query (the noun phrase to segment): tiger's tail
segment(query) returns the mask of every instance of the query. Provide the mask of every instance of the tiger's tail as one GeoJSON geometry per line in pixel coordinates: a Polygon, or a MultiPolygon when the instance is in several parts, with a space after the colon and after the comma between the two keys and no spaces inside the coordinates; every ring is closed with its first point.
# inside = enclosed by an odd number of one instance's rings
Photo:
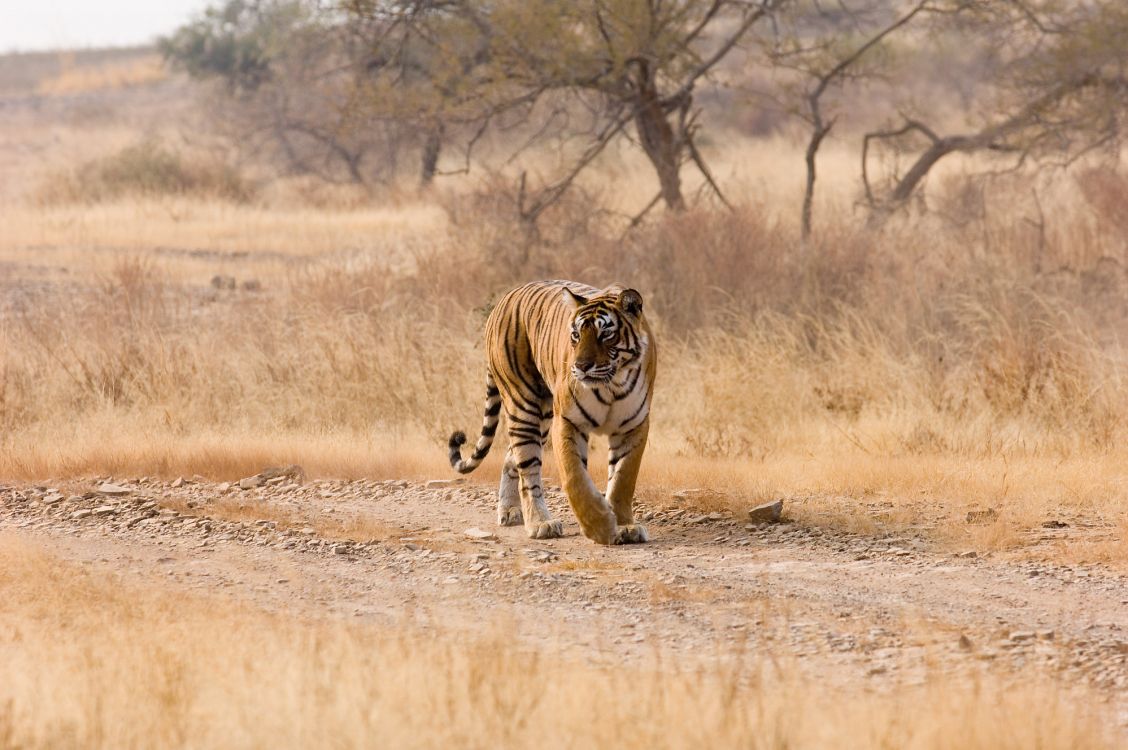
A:
{"type": "Polygon", "coordinates": [[[449,449],[449,458],[452,468],[458,472],[464,474],[474,471],[488,454],[492,446],[500,418],[501,402],[500,394],[491,373],[487,373],[487,386],[484,418],[480,436],[473,452],[468,459],[462,458],[460,449],[467,439],[464,432],[457,431],[451,435],[448,445],[449,449]]]}

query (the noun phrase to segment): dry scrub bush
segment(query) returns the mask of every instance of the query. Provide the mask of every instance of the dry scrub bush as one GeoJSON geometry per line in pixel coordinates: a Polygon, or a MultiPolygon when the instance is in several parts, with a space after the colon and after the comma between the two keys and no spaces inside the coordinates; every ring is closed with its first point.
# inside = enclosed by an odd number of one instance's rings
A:
{"type": "MultiPolygon", "coordinates": [[[[1128,400],[1115,333],[1128,319],[1123,272],[1093,283],[1086,253],[1060,244],[1053,232],[1036,258],[1005,216],[980,229],[981,243],[968,242],[962,230],[903,224],[879,235],[856,232],[843,221],[801,253],[790,234],[751,207],[732,213],[700,211],[653,222],[619,242],[608,220],[575,218],[585,210],[582,196],[542,215],[541,242],[530,243],[513,221],[504,197],[486,195],[457,217],[448,242],[393,259],[346,253],[303,264],[261,293],[214,293],[165,278],[158,265],[127,260],[100,282],[46,294],[0,328],[0,423],[12,442],[108,414],[147,430],[186,436],[203,433],[420,436],[439,445],[452,428],[474,425],[480,416],[484,365],[480,333],[489,307],[507,288],[534,278],[572,278],[598,285],[620,279],[641,289],[660,337],[661,361],[654,425],[655,443],[695,456],[739,457],[865,450],[878,455],[1068,455],[1112,450],[1123,439],[1128,400]]],[[[1082,224],[1085,216],[1065,215],[1062,225],[1082,224]]]]}
{"type": "Polygon", "coordinates": [[[265,612],[218,599],[204,600],[137,583],[125,584],[101,571],[77,568],[15,538],[0,541],[0,742],[14,748],[193,747],[592,747],[717,747],[1089,748],[1112,747],[1102,730],[1100,702],[1066,694],[1033,673],[1011,681],[987,673],[935,679],[891,695],[860,690],[844,695],[802,675],[789,658],[777,654],[774,666],[725,645],[724,661],[701,662],[656,651],[650,662],[597,666],[578,663],[559,651],[549,633],[538,650],[514,646],[511,622],[469,636],[452,629],[424,632],[409,622],[395,629],[330,619],[319,620],[265,612]]]}
{"type": "Polygon", "coordinates": [[[210,158],[186,156],[153,140],[146,140],[110,155],[92,160],[71,171],[61,172],[49,177],[39,189],[36,198],[40,204],[92,203],[116,200],[125,197],[183,196],[245,202],[252,198],[255,189],[233,168],[210,158]]]}

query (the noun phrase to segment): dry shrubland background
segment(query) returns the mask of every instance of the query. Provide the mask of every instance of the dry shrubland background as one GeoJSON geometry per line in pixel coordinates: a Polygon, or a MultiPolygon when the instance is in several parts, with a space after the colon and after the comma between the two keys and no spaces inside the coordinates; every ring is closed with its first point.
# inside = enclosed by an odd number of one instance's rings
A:
{"type": "MultiPolygon", "coordinates": [[[[194,473],[231,478],[270,463],[300,462],[314,472],[444,475],[444,436],[476,423],[482,397],[481,329],[490,305],[505,289],[535,278],[573,278],[599,286],[618,280],[640,288],[661,343],[661,367],[645,493],[685,484],[713,486],[745,499],[784,493],[913,493],[931,501],[929,513],[959,519],[969,507],[1010,505],[1010,533],[1037,522],[1045,507],[1097,508],[1114,524],[1126,523],[1118,499],[1128,400],[1124,356],[1128,176],[1104,159],[1053,169],[982,177],[993,166],[981,156],[952,157],[916,200],[876,230],[866,225],[849,138],[824,146],[814,234],[802,242],[796,220],[802,192],[802,137],[742,135],[732,122],[700,144],[734,208],[704,198],[684,212],[653,212],[633,229],[626,219],[648,201],[654,177],[629,141],[611,145],[531,227],[519,219],[516,175],[485,166],[419,190],[410,178],[380,184],[338,184],[307,173],[279,175],[217,135],[214,91],[161,68],[152,52],[9,57],[3,87],[24,106],[6,127],[24,152],[9,148],[3,252],[6,272],[0,355],[0,472],[25,478],[96,473],[194,473]]],[[[571,153],[566,142],[554,153],[548,142],[526,157],[545,170],[571,153]]],[[[698,188],[687,168],[686,194],[698,188]]]]}

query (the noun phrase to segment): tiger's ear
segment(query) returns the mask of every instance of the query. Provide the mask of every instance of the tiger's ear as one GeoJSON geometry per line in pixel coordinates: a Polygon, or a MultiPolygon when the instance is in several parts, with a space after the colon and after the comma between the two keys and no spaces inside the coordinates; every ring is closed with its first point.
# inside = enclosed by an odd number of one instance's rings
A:
{"type": "Polygon", "coordinates": [[[635,316],[641,314],[643,307],[643,300],[641,295],[637,290],[631,289],[627,289],[620,293],[616,302],[617,306],[626,313],[635,316]]]}
{"type": "Polygon", "coordinates": [[[570,287],[565,286],[563,289],[562,296],[566,304],[573,309],[577,309],[581,306],[587,304],[589,300],[573,291],[570,287]]]}

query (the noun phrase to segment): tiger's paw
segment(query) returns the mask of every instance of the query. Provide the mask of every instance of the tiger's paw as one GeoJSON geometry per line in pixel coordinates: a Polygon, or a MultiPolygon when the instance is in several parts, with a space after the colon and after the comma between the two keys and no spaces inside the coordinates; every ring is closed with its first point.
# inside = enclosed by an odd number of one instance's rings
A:
{"type": "Polygon", "coordinates": [[[558,538],[563,536],[563,529],[562,522],[557,520],[548,521],[531,524],[526,525],[528,536],[535,539],[545,539],[558,538]]]}
{"type": "Polygon", "coordinates": [[[517,526],[523,524],[523,516],[521,508],[516,506],[512,506],[498,509],[498,523],[502,526],[517,526]]]}
{"type": "Polygon", "coordinates": [[[626,544],[645,543],[649,541],[649,537],[645,527],[640,524],[619,525],[613,544],[626,544]]]}

